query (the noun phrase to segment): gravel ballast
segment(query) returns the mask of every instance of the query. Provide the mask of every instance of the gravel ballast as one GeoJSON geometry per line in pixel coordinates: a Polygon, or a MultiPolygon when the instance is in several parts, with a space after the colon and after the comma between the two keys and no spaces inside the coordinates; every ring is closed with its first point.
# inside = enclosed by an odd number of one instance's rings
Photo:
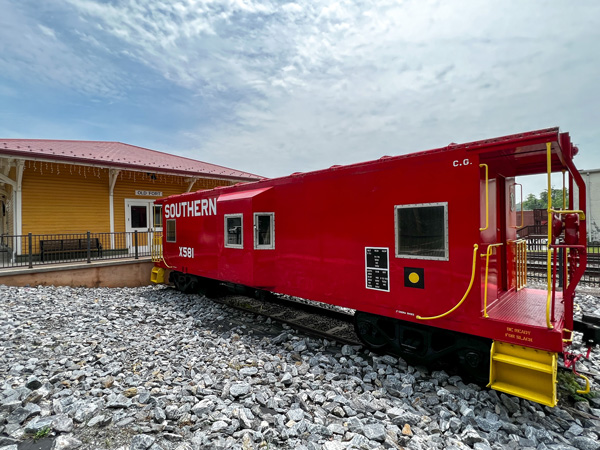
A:
{"type": "MultiPolygon", "coordinates": [[[[263,318],[233,310],[197,295],[185,295],[164,286],[125,289],[48,287],[0,287],[0,450],[19,450],[26,441],[47,435],[54,449],[98,449],[111,448],[143,450],[234,449],[481,449],[600,449],[600,399],[572,403],[564,399],[558,407],[550,408],[463,382],[460,376],[413,366],[393,356],[371,354],[361,349],[307,336],[263,318]]],[[[577,366],[589,373],[596,390],[600,384],[598,350],[591,360],[577,366]]],[[[590,294],[577,297],[582,310],[598,313],[600,301],[590,294]]]]}

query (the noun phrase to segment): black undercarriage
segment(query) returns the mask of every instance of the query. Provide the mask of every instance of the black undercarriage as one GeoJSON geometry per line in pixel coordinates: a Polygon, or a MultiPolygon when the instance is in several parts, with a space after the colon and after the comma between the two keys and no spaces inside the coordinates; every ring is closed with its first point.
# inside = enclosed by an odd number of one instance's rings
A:
{"type": "Polygon", "coordinates": [[[480,383],[487,382],[489,378],[491,340],[484,338],[387,317],[356,311],[355,316],[355,329],[358,336],[368,349],[379,352],[392,353],[400,356],[412,363],[430,366],[436,363],[456,365],[471,380],[480,383]]]}
{"type": "Polygon", "coordinates": [[[583,335],[582,339],[584,344],[588,346],[600,345],[600,317],[595,315],[589,314],[583,314],[581,318],[574,320],[574,331],[581,332],[583,335]]]}
{"type": "MultiPolygon", "coordinates": [[[[378,353],[391,353],[402,357],[412,364],[431,366],[437,364],[456,366],[459,371],[471,381],[479,383],[487,383],[489,375],[491,340],[466,334],[408,322],[397,319],[356,311],[354,318],[355,331],[360,340],[368,349],[378,353]]],[[[214,298],[231,292],[263,299],[267,299],[272,294],[267,291],[230,283],[224,283],[211,279],[174,271],[170,275],[169,279],[179,291],[186,293],[198,293],[210,298],[214,298]]]]}

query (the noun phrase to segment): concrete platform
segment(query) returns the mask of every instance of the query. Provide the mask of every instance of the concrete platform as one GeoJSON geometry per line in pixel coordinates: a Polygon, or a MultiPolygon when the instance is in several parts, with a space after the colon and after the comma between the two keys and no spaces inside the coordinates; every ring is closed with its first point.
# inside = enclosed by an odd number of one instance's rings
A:
{"type": "Polygon", "coordinates": [[[57,264],[51,264],[29,268],[14,268],[0,269],[0,284],[11,286],[31,286],[46,285],[80,287],[135,287],[149,285],[151,271],[153,264],[150,257],[145,258],[95,261],[90,263],[80,262],[57,264]]]}

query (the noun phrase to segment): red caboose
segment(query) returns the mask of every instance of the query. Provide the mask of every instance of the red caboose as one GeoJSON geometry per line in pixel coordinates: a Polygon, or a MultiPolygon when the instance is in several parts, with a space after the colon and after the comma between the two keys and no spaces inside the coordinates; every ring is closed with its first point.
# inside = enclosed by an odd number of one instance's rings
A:
{"type": "Polygon", "coordinates": [[[171,270],[171,279],[180,290],[208,292],[224,281],[259,291],[286,294],[354,309],[358,335],[371,348],[387,348],[421,362],[451,356],[472,371],[486,371],[492,388],[552,406],[556,404],[557,357],[572,340],[574,290],[586,266],[585,193],[583,181],[572,160],[577,151],[567,134],[553,128],[465,144],[452,144],[448,147],[307,173],[168,197],[155,202],[163,208],[162,254],[157,260],[152,281],[161,281],[167,268],[171,270]],[[527,258],[525,241],[517,239],[517,197],[522,196],[516,176],[563,171],[568,175],[569,204],[548,206],[555,225],[548,230],[548,290],[526,287],[527,258]],[[560,290],[556,288],[556,266],[559,253],[567,261],[560,290]],[[579,205],[573,205],[573,188],[579,190],[579,205]]]}

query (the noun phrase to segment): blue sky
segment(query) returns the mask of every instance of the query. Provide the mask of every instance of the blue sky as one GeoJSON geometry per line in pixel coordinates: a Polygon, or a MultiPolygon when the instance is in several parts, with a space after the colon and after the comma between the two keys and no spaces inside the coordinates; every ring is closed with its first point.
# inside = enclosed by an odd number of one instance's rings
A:
{"type": "MultiPolygon", "coordinates": [[[[575,162],[580,169],[600,168],[600,50],[600,1],[453,0],[366,1],[140,0],[0,0],[0,137],[119,141],[185,156],[268,176],[277,176],[410,152],[551,126],[570,132],[581,151],[575,162]]],[[[535,193],[544,188],[542,182],[530,186],[535,193]]]]}

